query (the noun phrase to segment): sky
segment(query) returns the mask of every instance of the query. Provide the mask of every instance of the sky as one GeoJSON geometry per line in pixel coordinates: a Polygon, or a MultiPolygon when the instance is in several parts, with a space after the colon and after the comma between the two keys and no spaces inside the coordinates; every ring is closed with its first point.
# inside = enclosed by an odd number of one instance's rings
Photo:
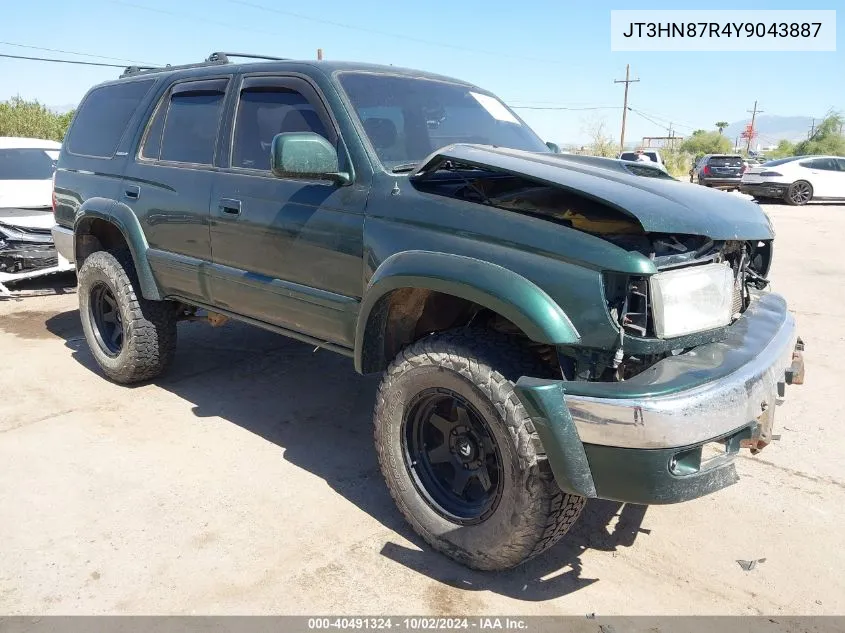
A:
{"type": "MultiPolygon", "coordinates": [[[[545,140],[564,143],[586,143],[592,130],[603,124],[606,135],[618,140],[621,125],[623,85],[626,63],[639,81],[630,86],[627,140],[666,134],[670,124],[679,136],[698,128],[712,129],[715,122],[745,120],[755,101],[767,115],[820,117],[833,108],[845,112],[845,53],[840,35],[837,52],[611,52],[609,12],[613,9],[797,9],[838,9],[837,33],[845,33],[845,11],[840,0],[823,0],[806,7],[795,1],[707,1],[706,6],[642,0],[617,2],[556,0],[430,2],[426,3],[322,0],[318,3],[247,0],[0,0],[0,53],[118,63],[178,64],[204,60],[212,51],[237,51],[313,60],[319,47],[327,59],[383,63],[422,69],[470,81],[502,97],[545,140]],[[58,52],[26,48],[21,45],[62,50],[58,52]]],[[[122,70],[0,58],[0,101],[17,94],[53,106],[75,105],[92,85],[117,77],[122,70]]]]}

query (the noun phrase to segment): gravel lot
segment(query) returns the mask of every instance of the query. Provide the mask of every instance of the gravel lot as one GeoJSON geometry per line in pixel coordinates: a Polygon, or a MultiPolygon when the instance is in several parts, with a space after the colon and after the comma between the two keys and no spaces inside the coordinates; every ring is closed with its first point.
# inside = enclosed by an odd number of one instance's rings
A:
{"type": "Polygon", "coordinates": [[[836,397],[845,349],[843,328],[845,206],[813,205],[803,208],[767,207],[778,229],[772,285],[789,299],[806,343],[807,385],[787,388],[787,402],[777,410],[775,431],[783,437],[758,456],[739,459],[740,483],[714,495],[681,505],[642,507],[591,501],[573,533],[543,557],[507,574],[473,573],[428,550],[402,521],[383,485],[372,446],[370,417],[376,380],[355,375],[350,360],[238,323],[215,329],[199,324],[180,324],[180,345],[173,371],[157,383],[129,389],[109,383],[96,372],[81,332],[72,278],[52,281],[49,294],[0,302],[0,602],[0,614],[163,613],[394,614],[826,614],[845,613],[845,548],[841,547],[845,517],[845,437],[836,397]],[[744,571],[736,561],[764,558],[752,571],[744,571]]]}

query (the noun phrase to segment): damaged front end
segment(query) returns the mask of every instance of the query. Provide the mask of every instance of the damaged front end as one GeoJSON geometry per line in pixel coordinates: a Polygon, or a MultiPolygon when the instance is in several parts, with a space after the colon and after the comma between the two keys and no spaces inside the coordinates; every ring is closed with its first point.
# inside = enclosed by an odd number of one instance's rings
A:
{"type": "MultiPolygon", "coordinates": [[[[558,378],[522,376],[515,386],[534,423],[559,486],[570,493],[636,503],[675,503],[708,494],[737,481],[733,460],[742,447],[757,453],[771,442],[775,407],[783,400],[786,385],[803,383],[803,345],[783,297],[768,291],[774,232],[768,216],[754,203],[670,179],[643,177],[545,155],[476,146],[454,146],[440,150],[410,176],[416,189],[537,218],[603,240],[647,263],[638,274],[606,267],[600,275],[606,320],[569,314],[579,331],[611,327],[604,346],[557,345],[558,378]]],[[[567,251],[566,232],[561,231],[560,253],[567,251]]]]}
{"type": "Polygon", "coordinates": [[[30,216],[25,216],[19,208],[0,213],[0,295],[9,295],[8,284],[32,278],[73,269],[73,265],[59,255],[55,247],[49,226],[45,227],[38,226],[39,222],[26,222],[30,216]]]}

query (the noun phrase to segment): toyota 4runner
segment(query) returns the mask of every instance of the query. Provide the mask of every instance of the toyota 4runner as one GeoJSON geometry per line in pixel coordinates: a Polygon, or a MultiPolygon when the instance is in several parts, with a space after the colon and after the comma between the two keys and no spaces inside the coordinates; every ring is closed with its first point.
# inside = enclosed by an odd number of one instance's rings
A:
{"type": "Polygon", "coordinates": [[[773,415],[787,384],[803,382],[802,344],[784,298],[767,290],[774,232],[767,215],[752,202],[653,173],[621,169],[618,161],[556,154],[494,94],[459,80],[391,66],[271,59],[234,63],[221,52],[196,65],[128,69],[119,79],[96,86],[82,100],[61,151],[54,181],[55,243],[77,269],[80,316],[90,350],[106,377],[121,384],[150,380],[164,372],[174,357],[178,321],[238,319],[350,357],[358,373],[382,375],[374,410],[375,445],[385,481],[401,513],[432,547],[479,570],[510,568],[547,549],[572,527],[589,497],[644,504],[683,502],[718,490],[737,481],[734,460],[740,450],[761,451],[772,439],[773,415]]]}

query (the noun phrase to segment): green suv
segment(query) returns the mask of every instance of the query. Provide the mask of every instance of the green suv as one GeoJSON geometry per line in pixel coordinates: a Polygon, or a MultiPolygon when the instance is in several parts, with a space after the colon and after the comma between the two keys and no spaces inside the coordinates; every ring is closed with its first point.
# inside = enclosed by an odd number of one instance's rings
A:
{"type": "Polygon", "coordinates": [[[589,497],[644,504],[681,502],[713,492],[737,481],[733,459],[742,448],[758,453],[772,438],[773,413],[788,384],[803,382],[802,344],[783,298],[767,290],[774,232],[766,214],[752,202],[677,181],[658,170],[632,170],[618,160],[566,156],[550,149],[515,113],[490,92],[459,80],[392,66],[268,59],[233,64],[230,54],[216,53],[203,63],[161,68],[129,68],[119,79],[91,88],[78,109],[60,153],[54,184],[55,241],[61,253],[77,266],[80,316],[90,350],[106,377],[121,384],[151,380],[172,363],[180,319],[238,319],[350,357],[357,372],[382,375],[374,412],[375,443],[384,478],[400,511],[428,544],[474,569],[510,568],[549,548],[572,527],[589,497]]]}

